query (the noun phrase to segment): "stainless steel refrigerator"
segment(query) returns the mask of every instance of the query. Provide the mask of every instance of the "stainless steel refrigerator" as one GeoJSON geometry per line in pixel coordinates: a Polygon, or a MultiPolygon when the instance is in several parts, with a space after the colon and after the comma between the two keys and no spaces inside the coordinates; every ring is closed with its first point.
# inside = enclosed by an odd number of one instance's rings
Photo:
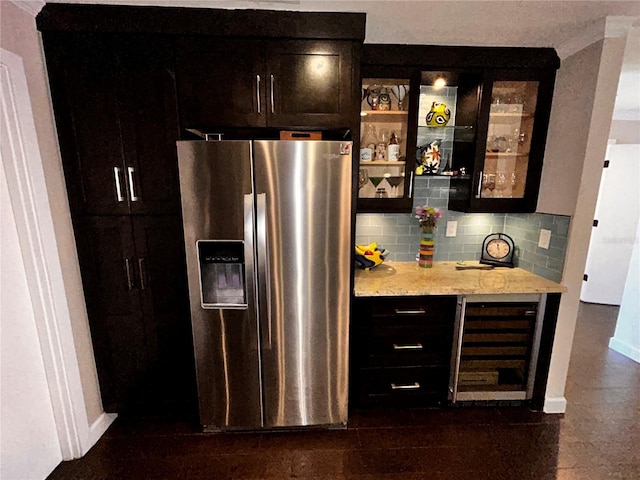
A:
{"type": "Polygon", "coordinates": [[[348,333],[351,248],[351,142],[325,141],[179,141],[178,150],[182,205],[199,401],[200,421],[205,431],[312,426],[344,426],[347,420],[348,382],[348,333]]]}

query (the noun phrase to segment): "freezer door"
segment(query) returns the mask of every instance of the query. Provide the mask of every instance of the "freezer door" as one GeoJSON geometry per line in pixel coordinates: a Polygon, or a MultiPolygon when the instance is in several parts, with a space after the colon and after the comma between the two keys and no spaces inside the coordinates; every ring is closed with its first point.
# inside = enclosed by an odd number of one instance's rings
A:
{"type": "Polygon", "coordinates": [[[179,141],[178,146],[179,168],[191,311],[201,424],[208,430],[259,428],[262,424],[260,366],[254,257],[255,253],[255,208],[252,189],[251,143],[247,141],[206,142],[202,141],[179,141]],[[234,298],[219,298],[209,289],[211,277],[216,284],[235,285],[234,298]],[[220,278],[222,270],[226,279],[224,283],[220,278]],[[244,279],[235,278],[244,271],[244,279]]]}
{"type": "Polygon", "coordinates": [[[287,427],[346,423],[348,394],[348,323],[349,313],[351,189],[351,143],[322,141],[255,141],[254,145],[257,231],[258,287],[260,302],[264,411],[264,427],[287,427]]]}

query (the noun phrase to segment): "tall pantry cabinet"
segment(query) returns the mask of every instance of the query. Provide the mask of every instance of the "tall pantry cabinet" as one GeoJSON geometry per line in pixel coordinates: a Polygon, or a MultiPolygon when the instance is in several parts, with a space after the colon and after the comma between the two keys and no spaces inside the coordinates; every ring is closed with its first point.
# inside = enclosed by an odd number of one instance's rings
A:
{"type": "Polygon", "coordinates": [[[187,293],[175,143],[179,137],[172,46],[168,40],[156,35],[116,35],[96,33],[45,32],[43,37],[65,174],[103,403],[106,410],[124,413],[167,413],[171,410],[188,411],[195,399],[187,293]]]}

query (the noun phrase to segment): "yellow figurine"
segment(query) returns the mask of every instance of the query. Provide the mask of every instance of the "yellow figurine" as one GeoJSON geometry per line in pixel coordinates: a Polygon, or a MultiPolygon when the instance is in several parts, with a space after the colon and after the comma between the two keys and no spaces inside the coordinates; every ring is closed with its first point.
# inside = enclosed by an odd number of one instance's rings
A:
{"type": "Polygon", "coordinates": [[[429,112],[426,117],[426,122],[428,126],[433,127],[439,127],[446,126],[450,119],[451,113],[449,109],[446,104],[434,101],[429,112]]]}

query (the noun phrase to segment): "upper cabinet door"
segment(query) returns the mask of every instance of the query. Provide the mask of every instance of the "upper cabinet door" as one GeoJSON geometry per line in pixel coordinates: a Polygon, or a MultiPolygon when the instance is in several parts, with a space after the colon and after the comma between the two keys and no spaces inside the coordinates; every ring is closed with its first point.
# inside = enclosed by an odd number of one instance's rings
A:
{"type": "Polygon", "coordinates": [[[536,207],[549,119],[553,86],[553,75],[518,71],[487,72],[480,116],[479,137],[476,152],[476,157],[467,211],[498,212],[534,212],[536,207]]]}
{"type": "Polygon", "coordinates": [[[156,37],[126,36],[118,44],[119,55],[117,60],[118,78],[118,101],[125,168],[124,175],[129,196],[130,212],[134,214],[168,214],[179,213],[180,205],[176,142],[179,138],[172,46],[167,39],[156,37]]]}
{"type": "Polygon", "coordinates": [[[416,142],[416,104],[418,86],[412,69],[384,66],[378,67],[368,66],[363,68],[361,107],[360,152],[358,187],[358,211],[379,213],[388,212],[411,212],[413,200],[411,196],[415,162],[416,142]]]}
{"type": "Polygon", "coordinates": [[[252,39],[239,39],[185,37],[178,39],[176,45],[176,70],[181,124],[183,128],[238,127],[263,127],[267,125],[267,111],[268,107],[265,96],[266,86],[264,59],[264,41],[252,39]]]}
{"type": "Polygon", "coordinates": [[[100,35],[68,34],[44,34],[45,52],[50,80],[55,115],[70,205],[72,212],[101,215],[129,213],[129,199],[126,180],[126,171],[123,156],[113,53],[109,37],[100,35]]]}
{"type": "Polygon", "coordinates": [[[74,214],[103,215],[179,213],[180,209],[176,150],[175,143],[179,136],[173,68],[173,48],[169,40],[154,36],[121,35],[117,40],[107,34],[46,34],[44,41],[63,163],[71,210],[74,214]]]}
{"type": "Polygon", "coordinates": [[[353,101],[354,90],[352,53],[353,43],[345,41],[299,40],[272,41],[268,44],[266,57],[267,67],[265,78],[267,95],[268,125],[274,127],[348,127],[352,124],[357,103],[353,101]]]}

